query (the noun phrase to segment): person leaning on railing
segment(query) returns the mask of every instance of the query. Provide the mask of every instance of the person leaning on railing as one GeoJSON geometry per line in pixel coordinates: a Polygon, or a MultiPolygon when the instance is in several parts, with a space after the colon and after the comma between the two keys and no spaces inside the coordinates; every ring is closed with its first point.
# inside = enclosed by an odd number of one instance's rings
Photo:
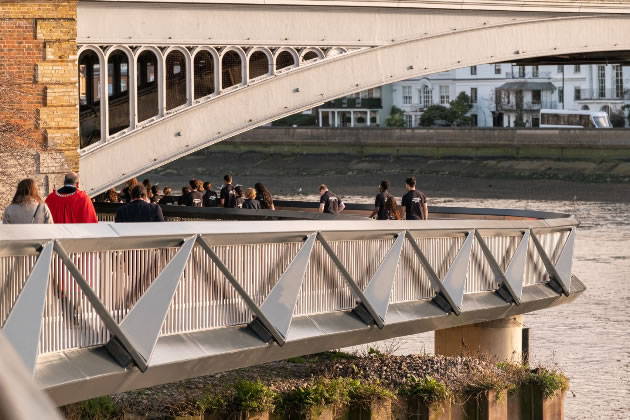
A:
{"type": "Polygon", "coordinates": [[[138,222],[163,222],[164,220],[163,214],[160,206],[159,205],[146,202],[146,189],[143,185],[139,184],[132,188],[131,193],[131,202],[123,206],[118,209],[115,218],[115,223],[138,222]]]}
{"type": "Polygon", "coordinates": [[[11,204],[5,210],[3,216],[3,224],[53,224],[53,218],[49,208],[44,202],[40,195],[36,184],[33,179],[28,178],[19,182],[11,204]]]}

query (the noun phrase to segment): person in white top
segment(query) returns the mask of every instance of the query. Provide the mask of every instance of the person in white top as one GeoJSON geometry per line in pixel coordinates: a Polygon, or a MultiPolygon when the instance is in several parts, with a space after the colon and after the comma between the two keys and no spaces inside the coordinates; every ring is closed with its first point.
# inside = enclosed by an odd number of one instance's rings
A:
{"type": "Polygon", "coordinates": [[[53,224],[53,218],[50,210],[41,197],[36,184],[33,179],[28,178],[19,182],[12,202],[5,210],[3,216],[3,224],[53,224]]]}

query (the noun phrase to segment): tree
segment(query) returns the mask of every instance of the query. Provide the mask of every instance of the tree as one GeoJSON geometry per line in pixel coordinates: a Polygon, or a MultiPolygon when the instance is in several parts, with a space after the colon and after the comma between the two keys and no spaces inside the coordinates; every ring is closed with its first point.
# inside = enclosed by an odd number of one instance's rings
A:
{"type": "Polygon", "coordinates": [[[458,126],[469,126],[471,123],[471,118],[467,115],[472,108],[471,100],[469,96],[464,92],[460,92],[456,99],[450,102],[450,109],[452,110],[453,118],[451,122],[458,126]]]}
{"type": "Polygon", "coordinates": [[[626,118],[622,109],[611,109],[610,112],[609,116],[610,120],[612,126],[616,128],[621,128],[625,127],[625,122],[626,118]]]}
{"type": "Polygon", "coordinates": [[[395,106],[392,106],[389,117],[385,121],[385,125],[388,127],[404,127],[405,125],[404,113],[401,109],[395,106]]]}
{"type": "Polygon", "coordinates": [[[452,124],[455,119],[455,114],[453,110],[442,105],[435,104],[428,107],[422,114],[420,120],[420,124],[424,127],[429,127],[435,125],[435,122],[439,120],[446,121],[452,124]]]}

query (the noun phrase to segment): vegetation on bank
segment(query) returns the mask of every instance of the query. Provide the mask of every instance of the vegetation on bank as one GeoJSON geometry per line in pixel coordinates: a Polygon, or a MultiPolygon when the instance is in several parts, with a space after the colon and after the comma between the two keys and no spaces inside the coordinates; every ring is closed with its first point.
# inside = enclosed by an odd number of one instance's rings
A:
{"type": "Polygon", "coordinates": [[[368,408],[379,401],[397,400],[404,405],[406,401],[420,401],[427,406],[452,401],[464,401],[494,390],[499,395],[517,391],[527,386],[534,386],[547,398],[553,398],[557,393],[568,389],[568,379],[557,370],[502,363],[497,365],[481,360],[465,357],[449,358],[438,356],[394,356],[372,349],[361,356],[340,352],[333,352],[307,356],[188,381],[99,398],[63,407],[62,411],[68,419],[119,419],[125,413],[155,417],[213,415],[217,418],[240,418],[249,413],[271,412],[276,419],[308,418],[326,407],[336,412],[358,407],[368,408]]]}

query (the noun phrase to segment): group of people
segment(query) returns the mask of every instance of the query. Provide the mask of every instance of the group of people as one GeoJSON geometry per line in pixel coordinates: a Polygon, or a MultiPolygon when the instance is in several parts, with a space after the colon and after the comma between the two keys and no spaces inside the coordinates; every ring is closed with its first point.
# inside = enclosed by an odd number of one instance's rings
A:
{"type": "MultiPolygon", "coordinates": [[[[183,188],[181,197],[173,197],[171,187],[165,187],[162,192],[147,179],[140,185],[135,178],[129,181],[119,194],[113,188],[100,195],[98,201],[127,203],[118,209],[115,218],[116,223],[165,221],[160,205],[170,205],[174,204],[197,207],[214,207],[275,210],[272,196],[262,183],[256,183],[253,188],[244,188],[239,185],[234,186],[230,174],[224,176],[223,186],[218,194],[212,188],[212,183],[194,179],[189,181],[189,186],[183,188]]],[[[72,172],[65,175],[63,187],[52,192],[44,201],[41,196],[34,180],[29,178],[19,182],[12,203],[4,210],[3,223],[8,224],[96,223],[98,220],[92,201],[87,194],[79,189],[79,175],[72,172]]],[[[379,220],[428,220],[428,212],[426,196],[416,189],[416,177],[406,178],[407,193],[402,197],[402,206],[400,211],[395,198],[389,193],[390,181],[381,181],[375,201],[375,206],[370,216],[379,220]]],[[[330,191],[324,183],[319,186],[320,197],[319,212],[337,214],[344,210],[345,205],[339,197],[330,191]]]]}

